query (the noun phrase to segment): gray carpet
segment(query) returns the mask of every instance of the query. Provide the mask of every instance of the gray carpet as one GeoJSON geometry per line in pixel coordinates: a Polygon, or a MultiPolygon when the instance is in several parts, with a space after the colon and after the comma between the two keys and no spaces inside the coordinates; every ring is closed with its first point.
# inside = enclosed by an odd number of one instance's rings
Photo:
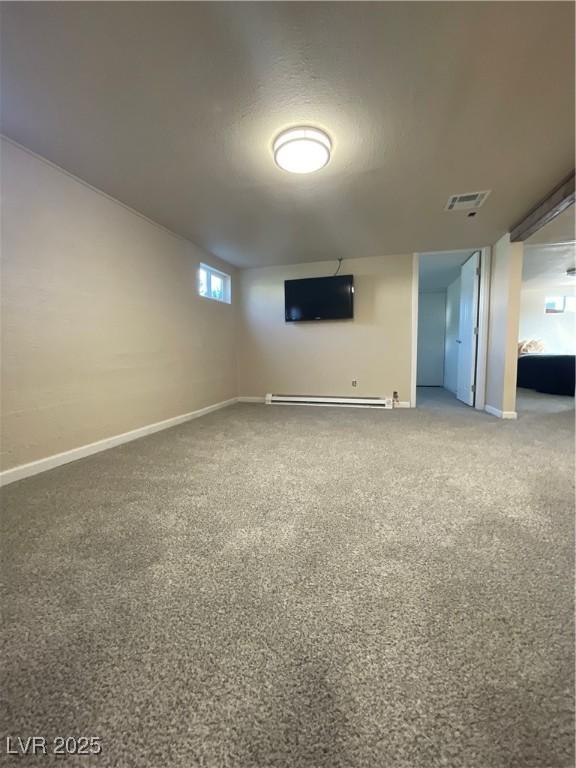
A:
{"type": "Polygon", "coordinates": [[[135,768],[446,768],[566,768],[573,765],[573,411],[530,412],[509,423],[461,407],[388,412],[320,408],[238,405],[190,423],[12,485],[2,491],[4,640],[3,735],[100,736],[104,747],[100,757],[67,757],[65,765],[135,768]]]}

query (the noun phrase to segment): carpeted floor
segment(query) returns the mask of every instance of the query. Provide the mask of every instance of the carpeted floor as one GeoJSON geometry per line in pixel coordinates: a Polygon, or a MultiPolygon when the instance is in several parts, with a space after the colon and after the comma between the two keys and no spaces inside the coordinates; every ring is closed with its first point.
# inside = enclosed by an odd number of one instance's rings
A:
{"type": "Polygon", "coordinates": [[[565,768],[573,765],[573,410],[526,411],[517,422],[504,422],[462,407],[391,411],[236,405],[181,426],[12,485],[2,490],[4,643],[3,735],[100,736],[102,755],[64,758],[65,765],[135,768],[565,768]]]}
{"type": "Polygon", "coordinates": [[[574,417],[575,398],[566,396],[542,394],[532,390],[523,388],[517,388],[517,410],[521,418],[523,415],[565,412],[573,419],[574,417]]]}

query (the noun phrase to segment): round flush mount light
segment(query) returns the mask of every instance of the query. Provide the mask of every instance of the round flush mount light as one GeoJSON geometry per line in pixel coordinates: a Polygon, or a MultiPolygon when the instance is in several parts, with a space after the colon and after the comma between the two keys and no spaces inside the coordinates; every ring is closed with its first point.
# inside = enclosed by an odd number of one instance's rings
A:
{"type": "Polygon", "coordinates": [[[329,162],[332,148],[331,140],[326,133],[318,129],[309,127],[298,127],[285,130],[277,136],[273,145],[274,158],[277,165],[284,170],[292,173],[303,174],[310,173],[320,170],[329,162]]]}

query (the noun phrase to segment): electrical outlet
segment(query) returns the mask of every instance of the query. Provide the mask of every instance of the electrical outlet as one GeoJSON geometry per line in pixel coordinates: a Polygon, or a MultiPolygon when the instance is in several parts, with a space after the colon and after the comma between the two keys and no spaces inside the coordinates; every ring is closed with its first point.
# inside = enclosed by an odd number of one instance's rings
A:
{"type": "Polygon", "coordinates": [[[358,386],[358,382],[357,379],[353,379],[352,382],[352,387],[356,387],[358,386]]]}

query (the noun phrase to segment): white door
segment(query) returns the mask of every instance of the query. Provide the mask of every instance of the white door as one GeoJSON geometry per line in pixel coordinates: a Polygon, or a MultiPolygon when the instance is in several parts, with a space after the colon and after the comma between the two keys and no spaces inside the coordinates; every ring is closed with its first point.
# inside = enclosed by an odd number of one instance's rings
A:
{"type": "Polygon", "coordinates": [[[460,310],[458,339],[457,398],[468,405],[473,406],[476,380],[476,362],[478,331],[480,252],[476,251],[462,266],[460,282],[460,310]]]}

